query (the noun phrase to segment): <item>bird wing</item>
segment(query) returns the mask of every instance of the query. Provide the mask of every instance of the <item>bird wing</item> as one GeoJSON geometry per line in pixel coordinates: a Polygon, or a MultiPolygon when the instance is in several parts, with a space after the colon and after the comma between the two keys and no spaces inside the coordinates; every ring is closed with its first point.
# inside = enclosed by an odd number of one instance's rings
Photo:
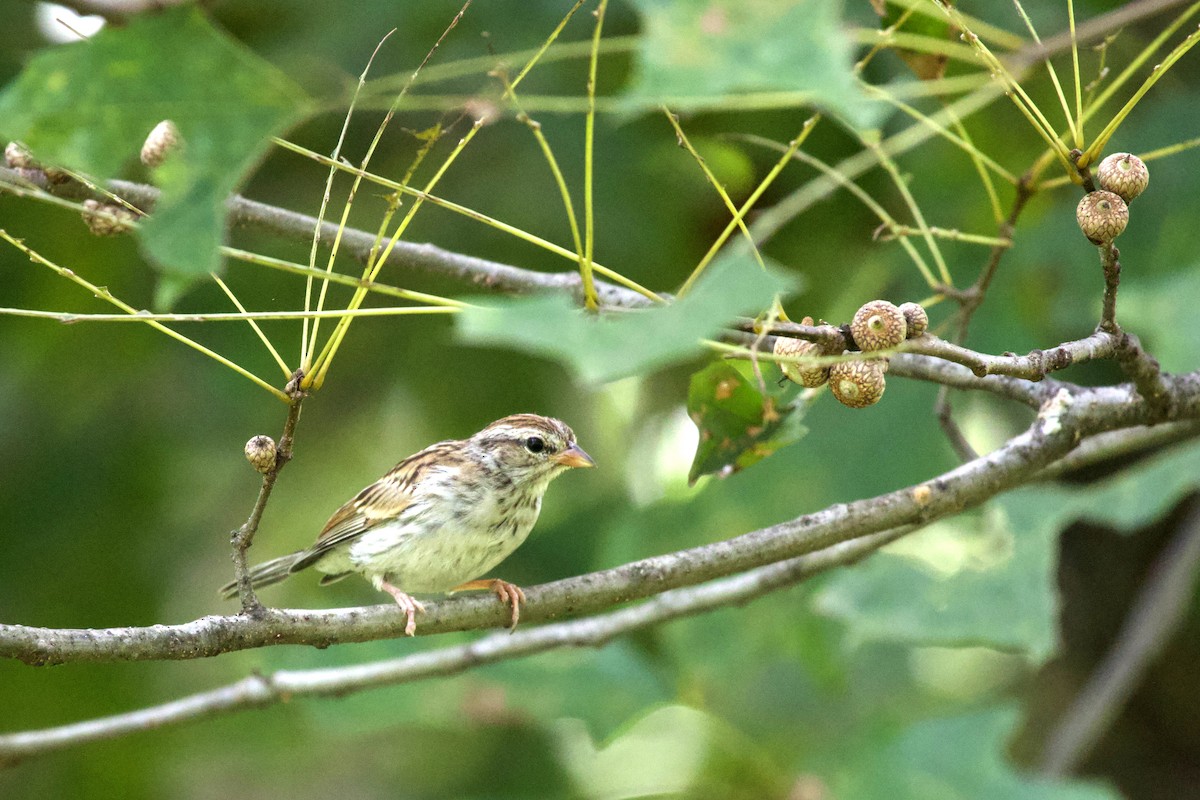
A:
{"type": "Polygon", "coordinates": [[[340,508],[330,517],[316,541],[292,567],[292,573],[312,565],[330,551],[353,541],[380,524],[395,520],[414,503],[416,487],[423,475],[429,468],[455,459],[460,443],[455,441],[437,443],[403,460],[379,480],[367,487],[340,508]]]}

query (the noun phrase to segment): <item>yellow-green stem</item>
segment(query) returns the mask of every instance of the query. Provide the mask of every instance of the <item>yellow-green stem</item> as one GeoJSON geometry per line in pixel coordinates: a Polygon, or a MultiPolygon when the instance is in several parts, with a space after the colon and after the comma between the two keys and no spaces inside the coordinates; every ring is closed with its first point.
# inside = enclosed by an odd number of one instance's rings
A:
{"type": "Polygon", "coordinates": [[[679,296],[686,294],[691,288],[745,216],[766,190],[770,186],[799,149],[820,120],[820,115],[815,115],[804,122],[801,132],[783,149],[783,154],[743,204],[734,217],[726,226],[688,277],[679,291],[679,296]]]}
{"type": "MultiPolygon", "coordinates": [[[[117,307],[131,315],[138,316],[137,310],[112,295],[108,289],[94,285],[77,275],[74,271],[63,268],[45,258],[19,240],[11,236],[4,230],[0,228],[0,237],[24,253],[33,261],[49,268],[60,276],[65,277],[88,290],[95,296],[117,307]]],[[[290,402],[288,395],[256,375],[227,358],[162,324],[152,320],[138,320],[159,331],[206,355],[241,375],[285,402],[290,402]]]]}
{"type": "MultiPolygon", "coordinates": [[[[248,323],[281,369],[285,377],[290,379],[293,373],[281,356],[254,319],[247,317],[248,323]]],[[[245,307],[222,279],[215,272],[210,274],[213,279],[239,311],[243,314],[247,313],[245,307]]]]}
{"type": "Polygon", "coordinates": [[[596,21],[593,33],[592,46],[587,83],[588,108],[585,120],[584,187],[585,225],[584,251],[580,266],[586,309],[595,310],[598,306],[592,275],[592,262],[594,254],[594,150],[596,109],[595,105],[597,69],[599,57],[599,46],[607,4],[607,0],[601,0],[595,13],[596,21]]]}
{"type": "Polygon", "coordinates": [[[693,158],[701,169],[709,183],[719,195],[725,206],[731,213],[751,249],[754,256],[760,267],[765,267],[764,261],[751,233],[745,223],[741,213],[710,169],[705,161],[696,150],[684,132],[677,118],[665,105],[662,109],[675,132],[677,139],[693,158]]]}

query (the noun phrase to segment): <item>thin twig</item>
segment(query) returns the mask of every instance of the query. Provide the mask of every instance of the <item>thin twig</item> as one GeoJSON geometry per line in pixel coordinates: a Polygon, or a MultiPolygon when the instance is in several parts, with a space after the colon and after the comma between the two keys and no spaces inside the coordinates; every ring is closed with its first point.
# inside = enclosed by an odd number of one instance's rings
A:
{"type": "MultiPolygon", "coordinates": [[[[1030,174],[1026,173],[1016,183],[1016,194],[1008,215],[999,225],[997,236],[1001,243],[994,245],[974,284],[966,291],[952,295],[960,302],[960,308],[954,342],[961,345],[966,342],[969,326],[974,314],[983,303],[1002,258],[1011,246],[1017,221],[1035,191],[1030,178],[1030,174]]],[[[934,412],[940,426],[959,458],[964,462],[973,459],[975,451],[955,420],[949,394],[949,387],[943,385],[939,390],[934,406],[934,412]]]]}
{"type": "Polygon", "coordinates": [[[1138,2],[1128,2],[1108,12],[1078,25],[1073,36],[1070,30],[1045,38],[1041,43],[1029,46],[1009,59],[1023,65],[1033,65],[1056,53],[1073,48],[1076,43],[1082,44],[1106,35],[1111,32],[1128,26],[1145,18],[1182,5],[1190,0],[1142,0],[1138,2]]]}
{"type": "Polygon", "coordinates": [[[1099,326],[1101,330],[1116,334],[1120,334],[1120,329],[1116,319],[1116,301],[1120,278],[1121,265],[1119,259],[1120,254],[1118,249],[1110,243],[1098,245],[1105,283],[1101,320],[1099,326]]]}
{"type": "Polygon", "coordinates": [[[967,292],[962,304],[955,341],[960,344],[964,343],[972,316],[983,302],[1003,256],[1011,248],[1017,220],[1036,191],[1026,174],[1017,181],[1015,197],[1008,216],[999,226],[997,236],[1005,244],[998,244],[993,247],[973,286],[967,292]]]}
{"type": "Polygon", "coordinates": [[[306,394],[302,387],[303,372],[297,369],[285,390],[290,399],[289,408],[282,433],[276,449],[276,460],[272,468],[263,475],[260,491],[247,522],[231,533],[232,557],[236,581],[243,614],[255,617],[261,616],[264,610],[256,596],[251,583],[247,561],[247,552],[251,545],[279,473],[292,458],[295,429],[299,419],[303,402],[306,394]]]}
{"type": "Polygon", "coordinates": [[[939,387],[934,409],[937,420],[952,448],[961,462],[966,463],[978,457],[978,453],[970,443],[959,426],[953,418],[953,411],[949,398],[950,387],[943,385],[939,387]]]}

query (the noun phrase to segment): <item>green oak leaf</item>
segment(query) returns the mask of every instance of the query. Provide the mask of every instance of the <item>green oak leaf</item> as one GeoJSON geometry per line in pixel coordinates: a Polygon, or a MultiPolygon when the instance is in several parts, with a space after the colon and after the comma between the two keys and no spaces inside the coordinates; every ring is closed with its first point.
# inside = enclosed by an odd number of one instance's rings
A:
{"type": "Polygon", "coordinates": [[[1100,784],[1077,781],[1058,781],[1018,772],[1005,756],[1006,742],[1017,724],[1019,713],[1015,708],[999,708],[971,714],[925,720],[906,728],[884,748],[868,750],[848,765],[832,783],[832,795],[843,800],[865,800],[884,797],[894,800],[974,800],[981,797],[990,800],[1119,800],[1117,792],[1100,784]]]}
{"type": "MultiPolygon", "coordinates": [[[[888,30],[898,25],[895,29],[898,33],[911,34],[949,42],[957,31],[944,16],[912,13],[911,7],[902,3],[887,2],[882,4],[876,0],[871,1],[878,9],[881,4],[884,8],[880,21],[880,30],[888,30]]],[[[943,77],[949,56],[943,53],[923,52],[900,47],[896,47],[896,52],[915,74],[922,80],[931,80],[943,77]]]]}
{"type": "Polygon", "coordinates": [[[160,120],[172,119],[181,133],[185,146],[156,171],[155,182],[164,190],[155,210],[139,231],[144,251],[166,271],[174,288],[218,268],[225,225],[224,201],[251,166],[263,156],[271,135],[280,133],[309,112],[311,105],[304,92],[282,73],[212,25],[202,13],[191,5],[138,16],[123,27],[109,26],[87,40],[42,51],[0,94],[0,127],[5,137],[26,143],[38,159],[103,179],[113,177],[140,149],[143,139],[160,120]]]}
{"type": "Polygon", "coordinates": [[[456,315],[459,338],[471,344],[509,347],[562,361],[582,382],[596,384],[650,371],[694,356],[702,350],[701,340],[715,335],[736,315],[769,307],[776,293],[787,293],[798,287],[798,279],[772,268],[764,270],[739,249],[736,254],[716,259],[687,295],[663,307],[615,312],[598,316],[581,311],[564,295],[547,295],[503,300],[481,299],[480,306],[456,315]]]}
{"type": "Polygon", "coordinates": [[[852,77],[852,44],[845,31],[840,3],[833,0],[632,0],[643,21],[643,32],[636,54],[635,77],[625,95],[631,105],[640,108],[665,103],[677,109],[717,108],[746,91],[804,93],[812,104],[837,113],[858,127],[870,126],[876,113],[852,77]]]}
{"type": "Polygon", "coordinates": [[[693,483],[703,474],[735,472],[750,466],[782,448],[799,440],[808,430],[799,423],[803,416],[794,405],[781,405],[774,396],[761,394],[755,382],[729,363],[717,362],[694,374],[691,380],[688,396],[688,413],[699,429],[700,439],[689,475],[689,482],[693,483]]]}
{"type": "Polygon", "coordinates": [[[1200,331],[1194,323],[1195,311],[1195,298],[1200,297],[1200,265],[1194,264],[1179,271],[1160,276],[1143,276],[1135,283],[1122,287],[1121,312],[1122,326],[1131,332],[1138,334],[1144,344],[1160,361],[1164,369],[1174,372],[1184,372],[1196,369],[1200,364],[1200,331]]]}
{"type": "Polygon", "coordinates": [[[1200,443],[1165,452],[1113,477],[1082,486],[1054,484],[1028,486],[993,501],[1000,513],[994,521],[960,519],[924,530],[853,569],[839,572],[821,589],[814,602],[817,609],[844,622],[854,639],[898,641],[921,645],[986,646],[1023,652],[1038,663],[1052,656],[1057,644],[1058,591],[1056,581],[1058,535],[1076,520],[1088,520],[1123,531],[1132,531],[1155,520],[1200,484],[1200,443]]]}

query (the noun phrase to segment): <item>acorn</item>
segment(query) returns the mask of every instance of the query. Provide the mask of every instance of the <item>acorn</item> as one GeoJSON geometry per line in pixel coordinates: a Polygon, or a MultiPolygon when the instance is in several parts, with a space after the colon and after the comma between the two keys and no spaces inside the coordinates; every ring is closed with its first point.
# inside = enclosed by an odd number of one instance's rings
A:
{"type": "Polygon", "coordinates": [[[885,390],[886,359],[874,359],[846,361],[833,364],[829,370],[829,383],[832,394],[842,404],[852,408],[862,408],[878,403],[885,390]]]}
{"type": "Polygon", "coordinates": [[[137,217],[136,213],[125,207],[114,204],[108,204],[92,199],[84,200],[84,210],[82,217],[92,234],[99,236],[115,236],[129,231],[137,217]]]}
{"type": "Polygon", "coordinates": [[[171,120],[164,120],[157,124],[147,137],[141,150],[140,157],[143,164],[152,168],[161,165],[168,155],[179,148],[181,139],[178,129],[171,120]]]}
{"type": "Polygon", "coordinates": [[[900,305],[899,309],[904,316],[906,323],[906,335],[909,339],[921,336],[928,328],[929,319],[926,310],[919,304],[912,302],[907,302],[900,305]]]}
{"type": "Polygon", "coordinates": [[[247,441],[244,450],[248,462],[260,473],[266,474],[272,470],[276,464],[277,453],[276,442],[268,435],[256,435],[247,441]]]}
{"type": "Polygon", "coordinates": [[[1147,188],[1149,180],[1148,169],[1142,160],[1130,153],[1113,153],[1103,159],[1097,170],[1100,185],[1104,190],[1116,194],[1128,203],[1139,195],[1147,188]]]}
{"type": "Polygon", "coordinates": [[[1082,231],[1093,244],[1102,245],[1109,243],[1123,232],[1127,224],[1129,216],[1128,208],[1121,197],[1111,191],[1099,190],[1086,194],[1077,207],[1077,221],[1082,231]]]}
{"type": "MultiPolygon", "coordinates": [[[[790,380],[807,388],[816,388],[826,383],[829,375],[829,365],[803,365],[799,363],[780,361],[779,365],[784,375],[790,380]]],[[[773,351],[776,356],[789,357],[821,356],[825,354],[818,343],[800,339],[779,336],[775,340],[773,351]]]]}
{"type": "Polygon", "coordinates": [[[862,351],[871,351],[885,349],[897,346],[906,339],[907,325],[905,316],[899,308],[887,301],[875,300],[865,304],[856,312],[850,326],[854,341],[862,351]]]}
{"type": "Polygon", "coordinates": [[[34,160],[29,150],[16,142],[9,142],[6,146],[4,151],[5,161],[8,167],[14,169],[40,169],[40,165],[34,160]]]}

